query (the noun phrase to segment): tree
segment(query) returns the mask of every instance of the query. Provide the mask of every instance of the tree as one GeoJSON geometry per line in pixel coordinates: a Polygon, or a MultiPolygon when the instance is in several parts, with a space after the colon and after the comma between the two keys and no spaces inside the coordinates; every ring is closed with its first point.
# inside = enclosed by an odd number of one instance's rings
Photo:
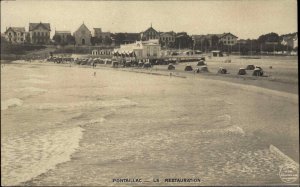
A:
{"type": "Polygon", "coordinates": [[[4,44],[2,45],[7,44],[8,44],[8,43],[5,37],[1,35],[1,45],[4,44]]]}
{"type": "Polygon", "coordinates": [[[26,33],[25,39],[25,43],[31,43],[31,40],[29,32],[27,35],[26,33]]]}
{"type": "Polygon", "coordinates": [[[53,39],[57,44],[60,44],[62,40],[61,36],[59,35],[55,35],[54,34],[53,39]]]}
{"type": "Polygon", "coordinates": [[[74,45],[75,43],[75,37],[71,35],[67,35],[67,43],[70,44],[74,45]]]}
{"type": "Polygon", "coordinates": [[[219,42],[219,37],[215,35],[214,34],[211,38],[212,44],[213,47],[218,46],[219,42]]]}
{"type": "Polygon", "coordinates": [[[126,37],[124,33],[119,33],[115,34],[115,41],[116,45],[118,45],[123,44],[126,37]]]}
{"type": "Polygon", "coordinates": [[[105,37],[103,41],[104,44],[107,45],[111,45],[112,43],[112,39],[110,37],[106,36],[105,37]]]}
{"type": "Polygon", "coordinates": [[[263,44],[267,42],[279,42],[280,40],[280,38],[278,34],[276,33],[272,33],[274,32],[263,35],[259,36],[258,41],[260,44],[263,44]]]}

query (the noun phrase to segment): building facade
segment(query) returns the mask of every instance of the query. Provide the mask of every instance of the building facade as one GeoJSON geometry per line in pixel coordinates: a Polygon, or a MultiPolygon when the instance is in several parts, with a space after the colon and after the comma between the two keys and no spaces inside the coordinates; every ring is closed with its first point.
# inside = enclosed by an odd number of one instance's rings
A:
{"type": "Polygon", "coordinates": [[[153,59],[161,57],[161,50],[159,42],[159,40],[149,40],[147,41],[136,41],[135,43],[120,45],[120,48],[114,50],[115,54],[117,52],[120,54],[125,54],[134,53],[137,59],[153,59]]]}
{"type": "Polygon", "coordinates": [[[150,28],[149,28],[145,31],[141,33],[141,39],[145,41],[146,40],[151,40],[158,39],[160,38],[159,34],[160,33],[156,31],[152,26],[152,24],[150,28]]]}
{"type": "Polygon", "coordinates": [[[162,46],[167,47],[168,47],[174,44],[175,43],[176,33],[172,31],[170,32],[164,32],[160,34],[160,42],[162,46]]]}
{"type": "Polygon", "coordinates": [[[92,35],[91,32],[84,23],[74,32],[73,37],[74,35],[76,45],[91,45],[91,39],[92,35]]]}
{"type": "Polygon", "coordinates": [[[199,47],[203,49],[204,48],[208,48],[214,46],[215,46],[221,43],[224,45],[233,46],[231,45],[236,45],[238,42],[238,37],[230,33],[224,33],[222,34],[216,34],[198,35],[193,35],[192,38],[194,42],[194,45],[199,47]]]}
{"type": "Polygon", "coordinates": [[[218,35],[219,39],[219,42],[223,43],[223,45],[232,45],[230,46],[235,45],[237,44],[237,41],[238,37],[230,33],[223,33],[225,34],[218,35]]]}
{"type": "Polygon", "coordinates": [[[50,25],[49,23],[45,23],[39,22],[41,23],[29,23],[29,33],[30,43],[35,44],[48,44],[50,41],[50,34],[51,28],[50,30],[50,25]]]}
{"type": "Polygon", "coordinates": [[[25,27],[8,27],[10,28],[6,29],[5,34],[4,32],[5,36],[5,37],[8,42],[16,44],[20,43],[24,43],[26,39],[26,36],[25,27]]]}

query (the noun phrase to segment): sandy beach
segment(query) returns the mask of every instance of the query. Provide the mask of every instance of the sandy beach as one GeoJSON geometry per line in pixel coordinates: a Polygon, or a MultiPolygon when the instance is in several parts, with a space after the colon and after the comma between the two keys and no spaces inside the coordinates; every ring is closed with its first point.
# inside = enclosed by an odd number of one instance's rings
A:
{"type": "Polygon", "coordinates": [[[114,69],[109,66],[99,65],[96,68],[39,62],[26,63],[22,61],[5,64],[1,69],[1,150],[2,154],[1,181],[3,185],[25,185],[29,186],[46,185],[118,186],[123,185],[227,185],[284,184],[279,176],[280,169],[286,164],[298,165],[299,161],[298,71],[297,57],[269,57],[249,60],[232,57],[232,63],[224,64],[221,58],[208,59],[207,62],[210,73],[200,74],[182,71],[187,64],[197,67],[195,63],[178,64],[170,77],[166,66],[155,66],[151,70],[129,69],[114,69]],[[248,63],[260,66],[265,70],[267,77],[254,77],[250,74],[243,77],[236,75],[238,68],[246,66],[248,63]],[[166,182],[173,178],[201,179],[201,182],[181,183],[166,182]],[[216,75],[217,69],[222,66],[227,68],[231,74],[223,75],[216,75]],[[113,179],[140,179],[144,182],[113,182],[113,179]],[[279,149],[285,156],[279,155],[270,149],[271,145],[279,149]],[[159,182],[152,181],[159,178],[159,182]]]}

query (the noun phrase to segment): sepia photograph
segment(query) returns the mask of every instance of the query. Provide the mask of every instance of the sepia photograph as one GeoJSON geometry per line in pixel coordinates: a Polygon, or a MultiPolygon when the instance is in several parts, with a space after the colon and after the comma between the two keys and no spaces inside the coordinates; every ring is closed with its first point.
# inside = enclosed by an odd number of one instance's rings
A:
{"type": "Polygon", "coordinates": [[[298,59],[298,12],[296,0],[106,0],[1,0],[1,186],[299,186],[299,126],[298,59]]]}

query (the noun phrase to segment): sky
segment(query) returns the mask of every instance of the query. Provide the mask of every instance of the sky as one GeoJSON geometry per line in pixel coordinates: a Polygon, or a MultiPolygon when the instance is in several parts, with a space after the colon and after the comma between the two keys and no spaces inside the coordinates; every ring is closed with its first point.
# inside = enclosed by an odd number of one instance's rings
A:
{"type": "Polygon", "coordinates": [[[196,34],[218,34],[226,32],[230,32],[242,39],[252,39],[257,38],[261,35],[273,32],[280,34],[292,33],[297,31],[297,0],[243,0],[211,1],[207,0],[191,1],[99,1],[95,0],[89,1],[68,1],[70,0],[59,1],[55,0],[41,1],[15,0],[17,1],[1,1],[1,33],[5,32],[7,27],[25,27],[28,32],[29,22],[36,23],[41,22],[50,23],[51,29],[51,35],[53,35],[55,30],[62,31],[70,31],[73,33],[83,22],[91,31],[95,28],[102,28],[102,32],[142,32],[151,26],[158,31],[165,32],[171,31],[180,32],[184,31],[191,35],[196,34]]]}

